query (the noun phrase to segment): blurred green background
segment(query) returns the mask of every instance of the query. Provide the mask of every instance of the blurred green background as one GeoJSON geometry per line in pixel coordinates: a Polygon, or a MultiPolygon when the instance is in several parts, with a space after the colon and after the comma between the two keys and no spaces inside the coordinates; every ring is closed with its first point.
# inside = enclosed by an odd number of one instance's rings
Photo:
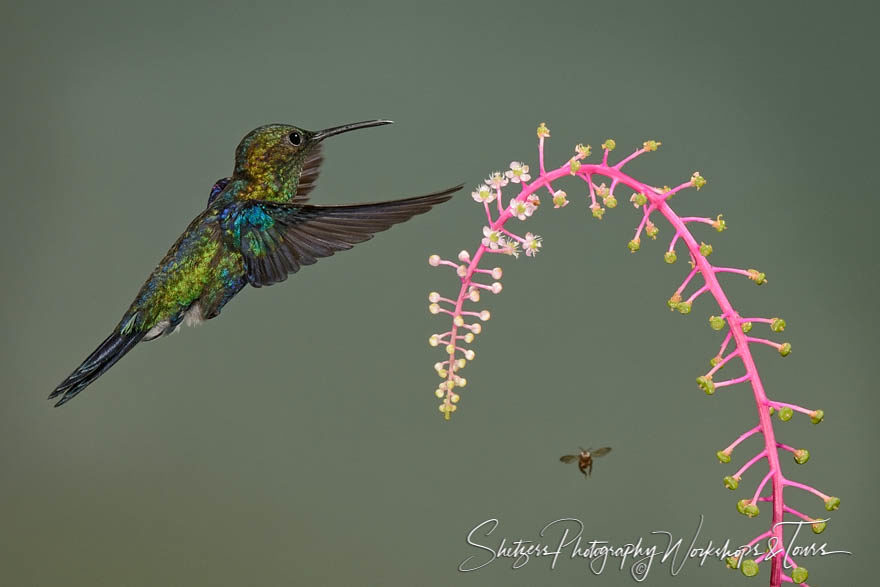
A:
{"type": "MultiPolygon", "coordinates": [[[[788,475],[841,497],[843,505],[818,541],[855,554],[800,559],[816,584],[863,584],[877,549],[876,390],[876,190],[870,177],[877,160],[875,15],[862,3],[746,2],[508,3],[292,2],[7,3],[0,29],[2,75],[3,274],[0,421],[0,573],[3,585],[497,585],[632,584],[614,562],[598,577],[581,561],[534,560],[518,571],[505,559],[471,574],[456,570],[468,556],[486,554],[464,542],[469,529],[492,517],[501,525],[485,543],[496,546],[502,537],[536,539],[542,525],[565,516],[583,519],[589,539],[664,544],[649,532],[663,529],[689,543],[702,513],[701,540],[742,542],[764,530],[769,510],[753,521],[735,513],[735,501],[750,495],[764,470],[759,464],[733,494],[720,485],[760,444],[754,438],[723,467],[713,455],[756,421],[750,391],[742,385],[707,397],[694,385],[721,339],[705,319],[718,308],[703,298],[688,317],[667,311],[665,302],[687,270],[661,261],[671,228],[659,221],[660,238],[632,256],[625,246],[639,217],[625,200],[600,223],[590,217],[578,182],[562,182],[574,203],[562,211],[543,206],[526,228],[546,237],[538,259],[504,260],[504,292],[482,298],[494,316],[476,342],[459,411],[446,423],[436,409],[434,364],[442,355],[425,342],[447,323],[426,312],[428,291],[454,292],[454,275],[426,265],[430,252],[451,256],[478,243],[483,216],[468,194],[270,289],[244,291],[216,321],[137,349],[67,407],[55,411],[44,397],[107,335],[157,260],[204,204],[213,181],[231,171],[233,149],[245,132],[267,122],[289,122],[313,129],[372,117],[392,117],[396,125],[333,138],[314,201],[324,204],[409,196],[466,181],[467,190],[514,159],[536,164],[535,125],[549,124],[548,165],[565,162],[576,143],[616,138],[622,156],[647,139],[663,140],[662,149],[631,164],[629,171],[650,184],[678,184],[698,169],[710,184],[675,198],[679,213],[726,216],[730,231],[695,230],[715,247],[713,262],[765,270],[770,286],[727,278],[728,294],[743,315],[784,316],[794,352],[784,361],[770,348],[755,353],[771,397],[826,410],[826,421],[814,428],[804,416],[776,426],[783,442],[812,451],[808,466],[783,460],[788,475]],[[588,481],[557,459],[579,445],[613,445],[588,481]]],[[[738,584],[746,579],[711,562],[690,561],[677,576],[655,563],[649,585],[738,584]]],[[[824,513],[820,500],[789,490],[791,504],[815,516],[824,513]]]]}

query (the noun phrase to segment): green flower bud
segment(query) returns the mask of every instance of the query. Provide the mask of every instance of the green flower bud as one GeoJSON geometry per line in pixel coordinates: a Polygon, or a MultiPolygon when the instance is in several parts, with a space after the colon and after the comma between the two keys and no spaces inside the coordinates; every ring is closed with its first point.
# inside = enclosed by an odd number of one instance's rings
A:
{"type": "Polygon", "coordinates": [[[757,285],[762,285],[767,282],[765,274],[754,269],[749,269],[748,271],[749,275],[749,279],[753,280],[757,285]]]}
{"type": "Polygon", "coordinates": [[[824,418],[824,410],[814,410],[810,415],[811,422],[814,424],[819,424],[824,418]]]}
{"type": "Polygon", "coordinates": [[[793,412],[792,408],[788,407],[782,407],[779,411],[779,419],[782,421],[789,421],[793,416],[793,412]]]}
{"type": "Polygon", "coordinates": [[[708,395],[714,394],[715,390],[715,385],[712,380],[711,376],[701,376],[696,378],[699,387],[708,395]]]}
{"type": "Polygon", "coordinates": [[[797,464],[805,464],[809,459],[810,455],[808,449],[799,449],[794,452],[794,459],[797,464]]]}
{"type": "Polygon", "coordinates": [[[725,563],[728,568],[731,569],[735,569],[739,566],[739,562],[738,558],[733,556],[730,556],[725,559],[725,563]]]}
{"type": "Polygon", "coordinates": [[[616,199],[613,195],[608,195],[610,196],[605,197],[603,201],[604,204],[609,208],[614,208],[618,205],[616,204],[618,203],[616,199]]]}
{"type": "Polygon", "coordinates": [[[770,325],[771,330],[775,332],[781,332],[785,330],[786,324],[785,320],[777,317],[773,319],[770,325]]]}
{"type": "Polygon", "coordinates": [[[575,175],[578,171],[580,169],[581,165],[580,161],[574,158],[572,158],[569,165],[570,167],[570,173],[571,175],[575,175]]]}
{"type": "Polygon", "coordinates": [[[634,253],[640,249],[640,243],[638,239],[634,239],[630,241],[629,242],[627,246],[632,253],[634,253]]]}
{"type": "Polygon", "coordinates": [[[668,264],[672,264],[676,262],[677,258],[675,251],[667,251],[664,255],[664,261],[668,264]]]}
{"type": "Polygon", "coordinates": [[[601,220],[605,212],[605,209],[599,206],[597,206],[592,208],[592,215],[596,218],[601,220]]]}
{"type": "Polygon", "coordinates": [[[791,577],[794,583],[798,584],[802,584],[807,580],[808,576],[808,571],[803,567],[798,566],[791,573],[791,577]]]}
{"type": "Polygon", "coordinates": [[[608,139],[602,144],[602,148],[607,150],[609,151],[613,151],[616,147],[616,142],[612,139],[608,139]]]}
{"type": "Polygon", "coordinates": [[[737,509],[741,514],[745,515],[750,518],[759,515],[759,509],[757,505],[750,503],[750,500],[746,499],[742,499],[737,504],[737,509]]]}
{"type": "Polygon", "coordinates": [[[838,509],[840,504],[840,499],[832,496],[825,500],[825,509],[828,511],[833,511],[838,509]]]}
{"type": "Polygon", "coordinates": [[[656,239],[659,232],[659,228],[655,225],[649,221],[646,226],[645,231],[648,237],[653,238],[651,239],[656,239]]]}
{"type": "Polygon", "coordinates": [[[738,479],[732,476],[725,476],[723,479],[724,486],[729,489],[733,490],[737,489],[738,485],[738,479]]]}
{"type": "Polygon", "coordinates": [[[720,363],[722,359],[720,356],[716,356],[712,358],[711,357],[710,361],[710,365],[714,367],[720,363]]]}
{"type": "Polygon", "coordinates": [[[662,143],[654,140],[650,140],[643,143],[643,148],[647,151],[656,151],[657,149],[662,143]]]}
{"type": "Polygon", "coordinates": [[[770,406],[768,412],[770,416],[774,415],[775,411],[776,411],[774,407],[770,406]]]}
{"type": "Polygon", "coordinates": [[[716,454],[717,459],[718,458],[719,462],[723,464],[728,463],[731,461],[731,456],[723,451],[717,451],[716,454]]]}
{"type": "Polygon", "coordinates": [[[721,330],[725,325],[725,321],[723,317],[719,316],[711,316],[709,319],[710,325],[713,330],[721,330]]]}
{"type": "Polygon", "coordinates": [[[722,214],[719,214],[716,219],[711,225],[719,232],[721,232],[727,229],[726,222],[722,218],[722,214]]]}
{"type": "Polygon", "coordinates": [[[642,193],[635,193],[631,196],[630,201],[637,207],[644,206],[647,202],[647,196],[642,193]]]}
{"type": "Polygon", "coordinates": [[[779,354],[784,357],[788,356],[791,352],[791,344],[787,342],[783,343],[779,349],[779,354]]]}
{"type": "Polygon", "coordinates": [[[700,248],[700,252],[702,256],[707,257],[711,255],[713,251],[712,245],[701,242],[700,248]]]}
{"type": "Polygon", "coordinates": [[[676,305],[676,309],[682,314],[689,314],[692,308],[692,302],[681,302],[676,305]]]}
{"type": "Polygon", "coordinates": [[[814,534],[821,534],[825,530],[827,523],[824,521],[816,521],[811,524],[811,528],[814,534]]]}
{"type": "Polygon", "coordinates": [[[741,326],[743,333],[749,333],[753,326],[754,325],[750,322],[745,322],[741,324],[741,326]]]}
{"type": "Polygon", "coordinates": [[[752,559],[747,559],[741,563],[740,569],[743,575],[747,577],[753,577],[757,575],[759,571],[759,565],[752,559]]]}
{"type": "Polygon", "coordinates": [[[694,172],[691,178],[691,184],[698,190],[706,184],[706,180],[698,172],[694,172]]]}

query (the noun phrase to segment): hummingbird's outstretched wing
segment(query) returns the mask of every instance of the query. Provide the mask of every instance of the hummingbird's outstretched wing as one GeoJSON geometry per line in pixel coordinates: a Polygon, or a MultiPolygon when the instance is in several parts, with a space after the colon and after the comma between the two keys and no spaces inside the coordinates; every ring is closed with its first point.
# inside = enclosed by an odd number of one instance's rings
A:
{"type": "Polygon", "coordinates": [[[301,266],[313,264],[320,258],[330,256],[338,251],[350,249],[355,244],[368,240],[377,232],[383,231],[418,214],[426,213],[434,206],[450,199],[452,193],[462,188],[459,186],[428,195],[385,202],[335,206],[320,206],[297,203],[279,203],[263,201],[246,202],[234,209],[221,223],[227,244],[238,249],[244,261],[247,281],[252,285],[258,287],[284,281],[290,273],[297,272],[301,266]]]}

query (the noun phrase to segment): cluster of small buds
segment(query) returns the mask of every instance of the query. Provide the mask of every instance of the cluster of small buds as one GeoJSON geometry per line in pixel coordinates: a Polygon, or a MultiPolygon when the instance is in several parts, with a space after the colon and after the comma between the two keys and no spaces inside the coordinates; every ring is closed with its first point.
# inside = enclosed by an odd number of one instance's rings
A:
{"type": "MultiPolygon", "coordinates": [[[[468,383],[459,373],[476,356],[469,347],[490,317],[489,310],[468,308],[465,304],[480,303],[481,293],[501,293],[502,268],[484,269],[479,264],[493,254],[533,257],[542,249],[543,238],[528,231],[522,237],[505,228],[508,220],[528,221],[541,204],[537,192],[547,189],[555,209],[569,205],[568,193],[553,186],[554,181],[573,176],[584,181],[591,215],[601,220],[607,210],[617,207],[616,187],[633,190],[629,200],[642,218],[627,247],[633,254],[642,248],[642,233],[654,241],[661,232],[650,216],[662,215],[674,229],[662,260],[671,265],[677,262],[676,244],[685,246],[690,272],[667,302],[669,308],[687,316],[703,295],[716,301],[721,312],[708,317],[710,327],[725,336],[719,350],[710,358],[711,369],[696,378],[697,386],[708,395],[739,384],[749,384],[761,415],[758,424],[716,455],[720,463],[731,463],[733,448],[755,433],[764,437],[764,448],[734,474],[723,477],[723,485],[731,490],[738,490],[749,467],[765,459],[769,468],[751,499],[737,501],[737,511],[750,518],[760,515],[758,502],[769,501],[782,505],[784,514],[798,516],[809,522],[815,533],[825,530],[825,520],[809,518],[784,505],[783,487],[797,487],[821,498],[829,512],[839,508],[840,500],[782,476],[778,456],[780,450],[790,451],[796,464],[805,465],[811,456],[806,448],[795,449],[776,442],[774,429],[766,412],[786,423],[797,413],[806,414],[815,425],[824,420],[824,412],[769,400],[758,375],[750,346],[760,344],[774,347],[783,358],[791,353],[791,343],[780,343],[750,335],[755,324],[766,324],[773,333],[783,333],[787,325],[783,318],[743,318],[732,308],[717,278],[720,273],[741,274],[759,286],[767,283],[766,275],[758,270],[714,266],[709,259],[713,252],[712,244],[696,240],[687,225],[695,223],[712,227],[719,233],[728,229],[722,214],[711,217],[680,217],[670,208],[669,198],[690,187],[700,191],[708,182],[698,171],[676,186],[651,187],[621,170],[630,161],[663,145],[659,140],[649,140],[615,164],[609,163],[609,155],[617,146],[613,138],[603,141],[601,163],[586,162],[591,153],[590,145],[578,144],[573,155],[557,169],[545,170],[544,143],[551,135],[546,123],[537,126],[539,164],[533,167],[521,161],[512,161],[505,172],[494,172],[470,193],[486,214],[480,245],[473,252],[462,251],[455,262],[431,255],[429,265],[453,267],[460,282],[459,295],[446,297],[435,291],[429,295],[429,312],[448,315],[452,320],[451,329],[430,336],[429,344],[442,347],[447,357],[433,366],[442,380],[435,393],[442,402],[438,408],[448,420],[460,401],[459,390],[468,383]],[[719,371],[736,358],[747,370],[743,376],[720,380],[719,371]],[[703,281],[691,294],[685,293],[695,276],[703,281]],[[518,192],[502,200],[502,190],[509,185],[518,192]],[[771,495],[761,495],[769,486],[771,495]]],[[[782,580],[800,583],[806,579],[806,570],[792,563],[790,576],[784,575],[779,559],[773,559],[771,584],[775,587],[782,580]]],[[[742,560],[742,556],[727,559],[728,565],[740,569],[747,576],[755,576],[765,558],[742,560]]],[[[783,540],[777,506],[773,508],[771,529],[751,542],[769,538],[783,540]]]]}
{"type": "MultiPolygon", "coordinates": [[[[447,359],[435,364],[435,370],[443,380],[434,393],[443,401],[439,407],[447,419],[457,408],[460,397],[456,390],[466,386],[466,380],[457,373],[474,357],[474,351],[462,345],[472,343],[483,327],[475,320],[488,321],[491,316],[489,310],[470,310],[465,304],[480,302],[480,293],[487,291],[498,295],[502,290],[502,268],[482,269],[479,264],[485,254],[500,253],[517,258],[522,251],[526,257],[535,257],[543,247],[543,238],[529,231],[522,237],[505,228],[505,222],[513,217],[526,222],[540,206],[541,200],[536,192],[537,186],[529,183],[532,178],[530,165],[520,161],[512,161],[505,172],[494,172],[471,192],[472,199],[483,207],[488,223],[483,226],[481,243],[476,252],[460,251],[457,262],[430,255],[429,264],[434,267],[448,266],[453,268],[461,282],[458,296],[446,298],[435,292],[429,294],[429,311],[434,314],[446,314],[452,317],[452,326],[449,331],[431,335],[428,342],[433,346],[442,346],[447,354],[447,359]],[[502,203],[502,189],[511,184],[519,184],[520,193],[509,200],[505,208],[502,203]],[[484,282],[487,275],[496,281],[490,283],[484,282]]],[[[575,156],[569,161],[568,168],[575,175],[580,168],[581,161],[590,155],[590,146],[577,145],[575,156]]],[[[554,208],[566,207],[569,202],[566,191],[550,189],[554,208]]],[[[550,130],[542,123],[536,131],[540,143],[550,136],[550,130]]],[[[616,206],[616,201],[605,186],[604,203],[610,207],[616,206]]],[[[543,174],[543,152],[541,152],[541,173],[543,174]]]]}

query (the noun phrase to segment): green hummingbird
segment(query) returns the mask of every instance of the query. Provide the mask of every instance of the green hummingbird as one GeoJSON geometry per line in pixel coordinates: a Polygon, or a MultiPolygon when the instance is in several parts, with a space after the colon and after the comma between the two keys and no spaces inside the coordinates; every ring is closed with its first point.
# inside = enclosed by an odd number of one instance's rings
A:
{"type": "Polygon", "coordinates": [[[217,317],[224,306],[245,286],[261,287],[280,282],[306,265],[367,240],[374,235],[446,201],[461,185],[428,195],[375,203],[323,206],[307,203],[323,161],[321,145],[323,139],[353,130],[390,124],[390,120],[372,120],[338,126],[315,132],[282,123],[258,127],[245,136],[236,149],[233,176],[219,180],[212,189],[206,209],[194,219],[149,276],[120,322],[91,355],[49,395],[49,399],[60,397],[55,406],[64,405],[116,363],[137,344],[171,334],[184,322],[190,325],[217,317]]]}

